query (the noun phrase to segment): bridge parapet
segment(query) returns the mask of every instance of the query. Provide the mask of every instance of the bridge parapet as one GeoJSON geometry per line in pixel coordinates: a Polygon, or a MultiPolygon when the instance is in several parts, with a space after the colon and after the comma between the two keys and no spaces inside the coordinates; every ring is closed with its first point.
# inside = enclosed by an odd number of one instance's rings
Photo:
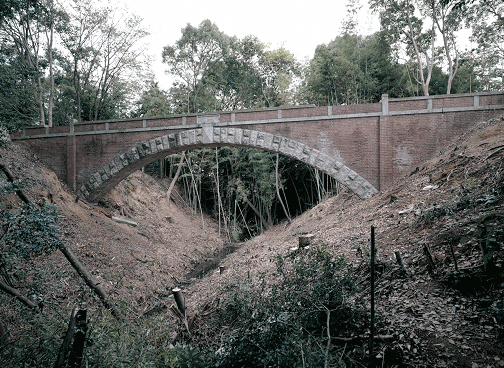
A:
{"type": "Polygon", "coordinates": [[[192,129],[210,124],[215,126],[271,124],[296,121],[310,121],[344,119],[366,117],[442,113],[448,112],[504,109],[504,92],[485,92],[470,94],[442,95],[412,97],[408,98],[390,98],[386,95],[382,96],[382,103],[329,106],[291,106],[275,108],[244,110],[218,112],[214,114],[199,114],[175,115],[163,117],[137,118],[118,120],[87,122],[81,122],[64,126],[49,127],[45,126],[35,126],[25,127],[11,137],[16,140],[37,138],[50,136],[104,134],[148,130],[169,130],[192,129]]]}

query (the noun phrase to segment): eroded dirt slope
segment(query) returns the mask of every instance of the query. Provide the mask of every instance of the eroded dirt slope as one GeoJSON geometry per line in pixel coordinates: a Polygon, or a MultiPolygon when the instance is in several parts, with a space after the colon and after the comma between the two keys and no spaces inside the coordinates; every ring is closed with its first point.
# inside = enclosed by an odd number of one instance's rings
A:
{"type": "MultiPolygon", "coordinates": [[[[187,274],[225,248],[225,242],[218,237],[215,223],[209,218],[196,215],[179,199],[177,204],[167,205],[165,184],[141,172],[135,173],[122,182],[97,206],[91,206],[75,198],[50,170],[46,169],[36,156],[13,144],[6,150],[0,150],[1,161],[17,178],[33,180],[34,185],[25,191],[32,201],[55,202],[64,218],[59,224],[61,234],[64,241],[112,298],[126,303],[128,311],[135,317],[156,306],[164,305],[172,287],[185,283],[187,274]],[[137,223],[137,227],[117,222],[111,218],[116,217],[137,223]]],[[[57,251],[47,256],[36,258],[36,264],[47,271],[45,283],[58,283],[61,287],[46,287],[52,290],[49,295],[41,295],[47,305],[62,303],[70,307],[85,300],[95,306],[96,301],[89,297],[88,292],[61,253],[57,251]]],[[[3,197],[3,204],[20,200],[12,194],[9,198],[3,197]]]]}

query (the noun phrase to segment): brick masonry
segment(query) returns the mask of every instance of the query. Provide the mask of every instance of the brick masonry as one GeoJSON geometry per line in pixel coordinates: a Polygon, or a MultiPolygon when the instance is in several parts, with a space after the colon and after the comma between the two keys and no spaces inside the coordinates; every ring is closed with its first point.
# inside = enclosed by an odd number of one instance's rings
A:
{"type": "Polygon", "coordinates": [[[504,92],[389,99],[385,94],[380,103],[343,106],[294,106],[271,109],[245,110],[202,115],[193,114],[164,117],[79,123],[62,127],[28,127],[11,137],[31,147],[50,168],[75,191],[90,201],[97,201],[125,177],[148,163],[173,153],[198,147],[230,145],[253,147],[283,154],[298,159],[327,173],[356,193],[360,198],[368,198],[379,190],[385,189],[396,180],[410,172],[421,163],[432,158],[462,134],[478,123],[504,113],[504,92]]]}

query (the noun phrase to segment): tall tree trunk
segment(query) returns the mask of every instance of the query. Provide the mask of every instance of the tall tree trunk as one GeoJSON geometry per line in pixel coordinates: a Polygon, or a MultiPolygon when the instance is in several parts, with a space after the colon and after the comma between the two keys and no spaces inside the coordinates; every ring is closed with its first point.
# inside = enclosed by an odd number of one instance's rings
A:
{"type": "Polygon", "coordinates": [[[190,159],[186,162],[188,163],[188,167],[190,172],[193,185],[194,191],[196,197],[195,208],[195,214],[196,212],[196,205],[199,205],[200,213],[201,214],[202,228],[205,229],[205,226],[203,214],[202,210],[201,199],[198,189],[197,185],[191,165],[190,160],[190,159]]]}
{"type": "Polygon", "coordinates": [[[37,96],[37,98],[39,106],[40,119],[40,123],[41,125],[45,125],[45,113],[44,109],[43,92],[42,87],[41,76],[37,77],[37,82],[39,90],[37,96]]]}
{"type": "Polygon", "coordinates": [[[167,191],[167,196],[168,206],[170,206],[171,194],[171,193],[176,182],[177,181],[181,171],[183,162],[185,157],[185,151],[182,151],[182,155],[181,156],[180,161],[175,174],[173,178],[167,191]]]}
{"type": "Polygon", "coordinates": [[[259,218],[263,226],[266,230],[269,229],[269,225],[268,223],[263,217],[259,210],[252,204],[248,198],[244,198],[245,201],[256,214],[259,218]]]}
{"type": "Polygon", "coordinates": [[[229,231],[227,221],[222,203],[220,192],[219,170],[218,152],[218,148],[216,146],[216,152],[215,150],[216,156],[216,185],[218,201],[219,224],[219,237],[221,234],[221,215],[223,220],[224,224],[224,227],[229,238],[229,231]]]}
{"type": "MultiPolygon", "coordinates": [[[[409,14],[407,17],[409,29],[409,32],[405,32],[406,37],[408,37],[412,43],[415,54],[417,61],[417,66],[419,74],[419,79],[416,81],[421,85],[424,96],[429,96],[429,86],[432,73],[433,62],[425,50],[424,54],[426,58],[427,77],[425,77],[423,69],[424,67],[423,62],[421,56],[422,52],[419,48],[418,44],[416,41],[412,22],[409,14]]],[[[434,41],[432,41],[432,47],[431,51],[433,57],[434,49],[434,41]]],[[[434,31],[434,21],[431,29],[434,31]]]]}
{"type": "MultiPolygon", "coordinates": [[[[50,27],[48,41],[48,52],[49,72],[50,86],[48,106],[48,126],[51,127],[53,126],[53,118],[54,96],[54,80],[53,45],[54,23],[54,19],[50,18],[50,27]]],[[[53,17],[53,9],[51,9],[51,17],[53,17]]]]}
{"type": "Polygon", "coordinates": [[[279,177],[278,173],[279,159],[279,155],[277,152],[276,157],[275,175],[276,185],[276,190],[278,199],[281,204],[281,205],[286,216],[289,224],[293,223],[292,222],[290,217],[287,211],[283,201],[280,195],[279,186],[279,177]]]}

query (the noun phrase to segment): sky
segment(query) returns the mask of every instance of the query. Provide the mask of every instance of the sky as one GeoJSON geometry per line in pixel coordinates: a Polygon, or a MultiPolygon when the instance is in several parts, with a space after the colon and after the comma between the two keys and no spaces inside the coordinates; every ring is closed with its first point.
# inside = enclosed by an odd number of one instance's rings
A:
{"type": "MultiPolygon", "coordinates": [[[[152,68],[161,87],[168,90],[174,79],[164,73],[166,67],[162,64],[161,55],[164,46],[173,45],[181,36],[181,31],[188,23],[196,27],[204,20],[208,19],[227,35],[242,38],[248,35],[254,35],[262,42],[269,45],[272,50],[282,46],[293,54],[299,62],[312,57],[317,45],[326,44],[338,36],[342,22],[346,15],[346,0],[255,0],[251,1],[231,0],[124,0],[115,0],[118,4],[122,4],[127,11],[143,18],[143,24],[151,34],[145,41],[149,44],[149,52],[154,58],[152,68]]],[[[362,7],[359,24],[359,34],[371,34],[379,29],[377,16],[370,14],[366,9],[368,1],[360,0],[362,7]]]]}

